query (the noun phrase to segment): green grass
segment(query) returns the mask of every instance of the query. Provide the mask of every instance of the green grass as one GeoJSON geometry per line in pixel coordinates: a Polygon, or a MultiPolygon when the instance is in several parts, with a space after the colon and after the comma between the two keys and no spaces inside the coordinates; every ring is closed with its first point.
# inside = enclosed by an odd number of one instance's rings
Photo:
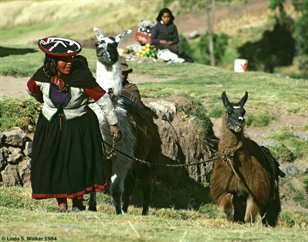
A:
{"type": "Polygon", "coordinates": [[[141,207],[129,206],[129,214],[121,216],[115,216],[113,207],[104,203],[108,196],[104,194],[98,194],[98,212],[90,212],[86,211],[78,213],[73,213],[61,214],[57,212],[55,199],[39,200],[31,200],[31,188],[11,187],[1,187],[0,189],[0,210],[1,236],[10,237],[42,237],[45,241],[45,237],[56,237],[58,241],[135,241],[211,241],[215,240],[222,241],[250,241],[254,240],[269,241],[283,241],[286,237],[295,241],[306,241],[308,234],[307,226],[308,222],[308,218],[307,214],[287,211],[282,211],[279,220],[279,225],[275,228],[269,228],[262,226],[260,220],[253,224],[243,224],[229,223],[217,209],[211,205],[204,205],[197,211],[188,209],[184,210],[178,210],[171,208],[155,208],[151,207],[149,216],[141,216],[141,207]]]}
{"type": "Polygon", "coordinates": [[[291,162],[297,159],[300,159],[307,160],[308,156],[306,151],[308,146],[308,140],[305,140],[295,135],[284,127],[282,127],[269,137],[270,138],[275,141],[279,144],[271,148],[275,156],[282,160],[286,162],[291,162]]]}
{"type": "Polygon", "coordinates": [[[112,2],[106,0],[103,4],[99,1],[93,1],[90,3],[83,1],[76,1],[68,8],[64,8],[62,2],[58,1],[19,1],[17,5],[14,1],[0,1],[1,15],[1,21],[0,26],[1,30],[0,43],[3,44],[16,43],[21,44],[36,40],[43,37],[54,35],[82,40],[89,39],[94,36],[92,28],[95,26],[103,30],[104,34],[109,34],[113,32],[119,32],[133,26],[137,26],[141,19],[155,19],[157,13],[160,7],[161,2],[150,2],[144,1],[141,5],[139,1],[131,0],[129,4],[124,4],[118,1],[112,2]],[[11,14],[4,14],[9,11],[11,14]]]}
{"type": "Polygon", "coordinates": [[[308,196],[307,190],[308,188],[308,180],[306,176],[306,175],[301,172],[297,172],[294,176],[290,177],[291,176],[288,176],[280,180],[280,186],[283,190],[284,191],[280,193],[282,200],[293,200],[296,204],[297,206],[305,208],[308,208],[307,196],[308,196]]]}
{"type": "MultiPolygon", "coordinates": [[[[156,98],[165,97],[171,94],[181,94],[199,100],[203,100],[205,107],[211,110],[212,107],[216,107],[222,106],[220,97],[222,92],[226,91],[230,101],[238,102],[247,90],[249,94],[248,101],[245,106],[248,114],[257,116],[263,111],[263,117],[270,110],[278,106],[284,109],[296,109],[296,113],[300,114],[306,111],[305,107],[308,83],[304,80],[300,80],[279,78],[271,74],[251,72],[241,73],[235,73],[230,71],[199,64],[185,64],[166,65],[163,63],[141,63],[143,64],[132,63],[135,72],[142,74],[147,74],[154,77],[170,76],[170,72],[175,80],[169,81],[162,83],[144,83],[138,84],[139,89],[144,97],[151,97],[156,98]]],[[[257,126],[267,125],[269,121],[274,118],[269,114],[265,123],[257,126]]]]}
{"type": "Polygon", "coordinates": [[[38,114],[41,109],[41,104],[37,102],[31,98],[20,100],[12,98],[5,97],[0,100],[0,130],[9,130],[13,128],[18,127],[25,131],[33,132],[38,116],[38,114]]]}

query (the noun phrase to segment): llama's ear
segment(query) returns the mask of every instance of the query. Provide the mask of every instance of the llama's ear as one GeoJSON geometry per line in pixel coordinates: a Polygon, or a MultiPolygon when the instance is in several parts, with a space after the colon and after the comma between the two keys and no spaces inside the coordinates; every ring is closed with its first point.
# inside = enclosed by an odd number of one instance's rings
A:
{"type": "Polygon", "coordinates": [[[230,103],[228,99],[225,91],[224,91],[221,96],[223,104],[225,108],[226,110],[227,108],[228,107],[230,103]]]}
{"type": "Polygon", "coordinates": [[[93,30],[95,33],[97,40],[100,41],[104,38],[104,36],[101,31],[101,30],[95,27],[93,27],[93,30]]]}
{"type": "Polygon", "coordinates": [[[115,37],[115,41],[118,43],[120,43],[126,36],[132,32],[132,30],[128,29],[124,31],[119,34],[115,37]]]}
{"type": "Polygon", "coordinates": [[[244,96],[243,97],[240,101],[239,103],[242,108],[245,104],[248,98],[248,92],[246,91],[244,96]]]}

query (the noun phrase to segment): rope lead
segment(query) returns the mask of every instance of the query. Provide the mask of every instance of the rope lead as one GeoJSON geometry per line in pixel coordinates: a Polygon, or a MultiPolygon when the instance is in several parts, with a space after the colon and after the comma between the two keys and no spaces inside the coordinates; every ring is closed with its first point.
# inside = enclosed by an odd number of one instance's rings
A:
{"type": "Polygon", "coordinates": [[[113,155],[114,155],[116,151],[125,156],[135,161],[141,163],[139,164],[147,165],[148,167],[152,166],[165,167],[186,167],[196,165],[203,164],[217,160],[221,159],[226,160],[228,156],[229,157],[235,156],[234,155],[234,150],[233,150],[226,154],[224,154],[220,157],[216,156],[211,157],[207,160],[193,163],[187,164],[162,164],[152,163],[133,157],[130,156],[117,149],[116,148],[116,142],[120,139],[113,137],[113,144],[111,145],[104,141],[102,142],[112,148],[110,149],[112,150],[104,152],[106,153],[106,157],[107,159],[111,159],[113,155]]]}

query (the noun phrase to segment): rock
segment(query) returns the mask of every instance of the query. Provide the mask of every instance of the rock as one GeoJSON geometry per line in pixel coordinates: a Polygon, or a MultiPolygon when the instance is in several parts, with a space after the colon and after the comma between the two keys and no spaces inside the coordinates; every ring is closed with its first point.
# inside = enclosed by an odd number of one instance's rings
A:
{"type": "Polygon", "coordinates": [[[174,102],[166,100],[160,100],[147,104],[152,108],[159,111],[159,118],[154,120],[158,127],[162,143],[162,155],[159,162],[163,164],[180,165],[182,167],[168,167],[162,168],[158,174],[158,180],[166,182],[172,185],[186,184],[189,182],[203,182],[207,181],[209,177],[209,173],[212,169],[212,162],[208,161],[212,153],[210,148],[216,144],[217,140],[210,125],[205,131],[208,144],[204,139],[200,138],[198,123],[196,122],[196,117],[192,116],[188,116],[184,118],[185,113],[179,110],[187,110],[191,104],[186,98],[174,96],[173,98],[174,102]],[[188,165],[193,163],[200,163],[197,165],[188,165]],[[165,122],[166,118],[169,122],[165,122]]]}
{"type": "Polygon", "coordinates": [[[266,147],[275,146],[277,143],[274,141],[266,139],[264,139],[259,142],[258,143],[258,144],[266,147]]]}
{"type": "Polygon", "coordinates": [[[308,133],[304,132],[293,132],[293,134],[305,140],[308,140],[308,133]]]}
{"type": "Polygon", "coordinates": [[[292,165],[288,165],[286,166],[281,169],[286,175],[287,176],[294,176],[299,170],[296,166],[292,165]]]}
{"type": "Polygon", "coordinates": [[[308,174],[308,168],[306,167],[299,167],[299,170],[304,174],[308,174]]]}
{"type": "Polygon", "coordinates": [[[24,160],[18,164],[17,169],[20,178],[21,178],[23,186],[26,187],[27,187],[31,186],[30,173],[30,159],[28,160],[24,160]]]}
{"type": "Polygon", "coordinates": [[[3,147],[4,145],[4,141],[6,137],[5,136],[3,132],[1,130],[0,133],[0,147],[3,147]]]}
{"type": "Polygon", "coordinates": [[[26,142],[27,136],[21,129],[15,129],[17,130],[5,131],[3,133],[4,136],[2,137],[3,141],[3,146],[7,146],[9,145],[14,146],[23,147],[25,140],[26,142]]]}
{"type": "Polygon", "coordinates": [[[17,169],[17,165],[14,165],[8,164],[5,169],[1,172],[2,180],[4,184],[5,185],[10,186],[21,185],[21,180],[18,173],[17,169]]]}
{"type": "Polygon", "coordinates": [[[23,159],[23,154],[21,149],[19,148],[10,147],[8,148],[9,154],[7,158],[7,162],[11,164],[16,164],[23,159]]]}
{"type": "Polygon", "coordinates": [[[3,152],[1,152],[2,147],[0,150],[0,171],[4,169],[7,164],[6,159],[4,157],[3,152]]]}
{"type": "Polygon", "coordinates": [[[4,159],[7,159],[8,155],[9,157],[9,153],[10,153],[8,148],[6,147],[1,147],[0,149],[0,153],[1,153],[4,159]]]}
{"type": "Polygon", "coordinates": [[[170,102],[162,100],[159,100],[155,102],[151,102],[147,105],[151,108],[157,111],[157,113],[159,113],[164,112],[162,113],[171,112],[169,113],[174,114],[176,111],[176,107],[175,103],[170,102]]]}
{"type": "Polygon", "coordinates": [[[168,111],[165,113],[166,114],[162,116],[162,119],[166,121],[171,122],[173,121],[173,117],[171,113],[168,111]]]}
{"type": "MultiPolygon", "coordinates": [[[[140,43],[134,43],[136,44],[132,44],[125,47],[129,50],[127,51],[131,51],[135,53],[139,53],[140,49],[141,51],[142,45],[141,47],[140,43]]],[[[124,57],[129,60],[132,59],[126,56],[124,57]]]]}
{"type": "Polygon", "coordinates": [[[183,33],[184,37],[187,39],[194,39],[200,37],[200,33],[198,31],[195,31],[191,32],[183,33]]]}
{"type": "Polygon", "coordinates": [[[25,156],[29,156],[32,152],[32,146],[33,142],[31,141],[27,141],[25,144],[25,148],[23,152],[25,156]]]}

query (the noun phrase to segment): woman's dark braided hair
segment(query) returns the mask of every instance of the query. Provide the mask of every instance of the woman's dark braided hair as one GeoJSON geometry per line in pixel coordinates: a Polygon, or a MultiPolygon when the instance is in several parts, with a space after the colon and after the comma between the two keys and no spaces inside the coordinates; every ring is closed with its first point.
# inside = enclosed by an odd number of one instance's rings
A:
{"type": "Polygon", "coordinates": [[[57,58],[46,54],[45,56],[43,70],[44,68],[44,72],[50,77],[55,76],[56,72],[57,58]]]}

